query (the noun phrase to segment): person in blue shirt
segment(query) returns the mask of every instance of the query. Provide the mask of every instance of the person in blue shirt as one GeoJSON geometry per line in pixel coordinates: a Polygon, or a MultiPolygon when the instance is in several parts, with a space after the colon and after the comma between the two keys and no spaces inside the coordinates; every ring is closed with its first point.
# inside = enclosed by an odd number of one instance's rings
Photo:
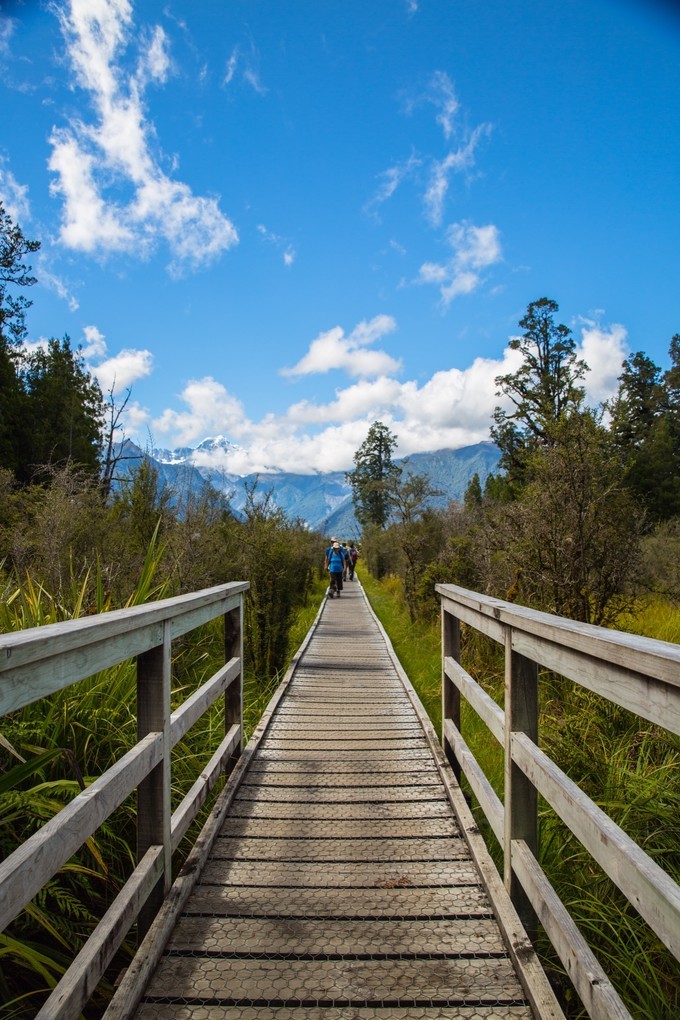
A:
{"type": "Polygon", "coordinates": [[[330,546],[326,549],[326,566],[329,572],[330,578],[329,590],[328,592],[329,598],[340,596],[343,585],[343,573],[345,562],[342,549],[337,539],[332,538],[330,546]]]}

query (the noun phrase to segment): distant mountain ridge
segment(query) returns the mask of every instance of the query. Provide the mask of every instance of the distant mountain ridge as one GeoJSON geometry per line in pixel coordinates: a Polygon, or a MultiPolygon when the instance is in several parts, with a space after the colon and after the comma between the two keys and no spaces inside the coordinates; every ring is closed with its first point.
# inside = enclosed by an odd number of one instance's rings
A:
{"type": "MultiPolygon", "coordinates": [[[[118,477],[130,475],[144,458],[148,458],[158,471],[160,481],[175,493],[175,502],[190,493],[199,494],[206,484],[227,495],[232,509],[239,515],[247,501],[246,489],[256,483],[262,493],[271,492],[273,502],[291,518],[301,518],[310,529],[336,533],[346,539],[359,538],[361,529],[354,515],[350,487],[343,472],[304,474],[277,471],[240,476],[210,465],[211,456],[217,451],[232,448],[228,440],[220,436],[207,438],[195,448],[184,447],[173,450],[157,449],[146,452],[128,439],[123,445],[117,473],[118,477]]],[[[447,449],[415,454],[396,463],[407,472],[428,475],[433,488],[441,491],[441,495],[432,500],[432,505],[445,506],[450,500],[461,500],[470,480],[477,473],[483,486],[487,476],[497,468],[500,452],[493,443],[483,442],[455,450],[447,449]]]]}

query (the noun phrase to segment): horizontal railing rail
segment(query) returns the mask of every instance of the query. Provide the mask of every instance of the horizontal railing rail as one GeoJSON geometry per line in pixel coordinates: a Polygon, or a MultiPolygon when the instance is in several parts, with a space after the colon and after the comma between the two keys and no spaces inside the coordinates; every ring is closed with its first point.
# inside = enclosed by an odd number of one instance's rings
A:
{"type": "Polygon", "coordinates": [[[133,924],[137,922],[140,939],[148,928],[172,885],[172,855],[204,804],[220,775],[236,761],[243,748],[243,595],[249,584],[236,582],[158,602],[0,636],[0,716],[14,712],[94,674],[133,658],[137,661],[137,743],[0,864],[0,932],[5,928],[130,794],[137,790],[137,866],[37,1016],[49,1020],[79,1016],[133,924]],[[225,664],[175,711],[171,711],[171,641],[218,617],[223,617],[225,664]],[[224,698],[224,737],[176,810],[171,812],[171,750],[220,697],[224,698]]]}
{"type": "Polygon", "coordinates": [[[680,734],[680,646],[571,621],[475,593],[453,585],[437,585],[442,611],[442,746],[458,778],[464,775],[503,851],[505,885],[529,932],[540,920],[592,1020],[629,1020],[631,1016],[538,863],[538,794],[542,796],[676,958],[680,959],[680,886],[617,825],[538,746],[539,666],[569,679],[673,733],[680,734]],[[503,645],[505,656],[505,689],[503,710],[461,666],[461,624],[465,624],[503,645]],[[461,697],[468,702],[504,750],[504,800],[500,800],[461,733],[461,697]]]}

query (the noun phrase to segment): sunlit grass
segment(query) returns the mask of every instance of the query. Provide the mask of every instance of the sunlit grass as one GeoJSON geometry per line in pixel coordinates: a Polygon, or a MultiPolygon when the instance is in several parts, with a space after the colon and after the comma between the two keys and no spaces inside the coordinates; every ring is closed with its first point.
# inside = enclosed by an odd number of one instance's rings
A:
{"type": "MultiPolygon", "coordinates": [[[[680,881],[680,740],[583,689],[542,671],[540,680],[541,700],[540,743],[563,770],[645,850],[674,880],[680,881]]],[[[541,801],[539,823],[541,864],[636,1020],[676,1020],[680,1013],[680,965],[552,811],[541,801]]],[[[364,571],[361,578],[372,605],[435,726],[440,727],[440,636],[438,624],[411,624],[397,577],[377,581],[364,571]]],[[[496,644],[463,627],[462,658],[464,667],[502,707],[503,699],[503,654],[496,644]]],[[[503,751],[470,707],[462,702],[462,733],[500,798],[503,794],[503,751]]],[[[621,629],[677,643],[680,634],[680,609],[658,600],[642,604],[639,611],[621,622],[621,629]]],[[[537,947],[554,980],[568,1017],[585,1016],[559,961],[546,938],[537,947]]],[[[498,866],[501,858],[497,845],[477,806],[472,806],[498,866]]]]}

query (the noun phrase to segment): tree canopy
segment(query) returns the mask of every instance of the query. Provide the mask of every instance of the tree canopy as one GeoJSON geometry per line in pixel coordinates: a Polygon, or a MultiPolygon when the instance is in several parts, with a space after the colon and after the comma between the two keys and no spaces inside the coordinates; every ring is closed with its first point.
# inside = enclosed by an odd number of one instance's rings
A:
{"type": "Polygon", "coordinates": [[[571,331],[566,325],[554,322],[559,306],[555,301],[544,297],[530,304],[519,324],[523,334],[510,340],[509,347],[521,353],[522,361],[518,370],[496,377],[497,395],[508,397],[514,407],[510,412],[499,406],[495,410],[491,436],[502,451],[501,467],[513,478],[523,478],[527,455],[539,447],[550,444],[553,428],[565,414],[580,408],[585,393],[580,383],[588,369],[586,363],[577,357],[575,343],[571,331]]]}
{"type": "Polygon", "coordinates": [[[401,469],[392,460],[392,453],[397,443],[397,438],[381,421],[376,421],[370,427],[365,441],[354,455],[355,469],[346,476],[352,488],[352,494],[356,518],[364,528],[372,526],[384,529],[389,522],[391,505],[391,490],[401,474],[401,469]]]}

